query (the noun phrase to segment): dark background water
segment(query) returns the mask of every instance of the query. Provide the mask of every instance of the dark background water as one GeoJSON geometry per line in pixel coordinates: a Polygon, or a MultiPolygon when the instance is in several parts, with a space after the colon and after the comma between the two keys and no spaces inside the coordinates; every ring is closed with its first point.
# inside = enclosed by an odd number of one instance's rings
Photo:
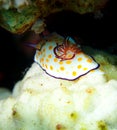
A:
{"type": "MultiPolygon", "coordinates": [[[[79,38],[80,44],[87,45],[91,46],[91,47],[106,51],[112,54],[113,54],[117,55],[117,17],[117,10],[116,5],[114,0],[110,0],[110,1],[105,8],[101,10],[101,15],[91,13],[83,15],[82,15],[67,11],[54,14],[51,15],[46,18],[47,28],[50,32],[56,31],[60,34],[66,36],[68,35],[79,38]]],[[[0,87],[5,87],[11,90],[16,82],[21,79],[22,79],[27,68],[29,68],[33,62],[33,59],[35,51],[26,47],[23,44],[22,36],[25,40],[26,35],[24,34],[20,36],[18,35],[14,35],[0,27],[0,87]]]]}

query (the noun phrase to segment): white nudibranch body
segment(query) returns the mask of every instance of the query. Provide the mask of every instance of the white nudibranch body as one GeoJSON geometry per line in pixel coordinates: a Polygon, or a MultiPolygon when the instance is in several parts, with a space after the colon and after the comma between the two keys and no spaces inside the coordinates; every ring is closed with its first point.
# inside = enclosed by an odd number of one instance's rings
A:
{"type": "Polygon", "coordinates": [[[99,64],[91,57],[82,52],[79,46],[80,45],[77,45],[73,39],[69,37],[68,36],[65,40],[64,38],[62,42],[59,42],[59,40],[57,44],[57,41],[58,40],[48,40],[43,44],[42,45],[36,52],[35,57],[35,62],[37,62],[46,73],[51,76],[56,78],[70,80],[74,80],[80,77],[85,75],[93,70],[97,69],[99,66],[99,64]]]}

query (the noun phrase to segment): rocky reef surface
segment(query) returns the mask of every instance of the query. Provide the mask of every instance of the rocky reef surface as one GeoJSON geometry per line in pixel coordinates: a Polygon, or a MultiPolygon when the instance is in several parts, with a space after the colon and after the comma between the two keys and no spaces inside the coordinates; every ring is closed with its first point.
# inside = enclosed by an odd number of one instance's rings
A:
{"type": "MultiPolygon", "coordinates": [[[[14,87],[12,94],[10,94],[0,99],[0,130],[10,130],[8,129],[17,130],[22,130],[20,129],[31,130],[74,130],[116,130],[117,128],[117,68],[117,56],[113,55],[88,47],[84,46],[83,49],[87,54],[93,56],[100,65],[100,69],[105,73],[92,73],[90,72],[84,76],[75,80],[71,81],[61,79],[57,79],[47,75],[37,63],[33,63],[27,72],[22,80],[17,82],[14,87]]],[[[3,95],[7,93],[7,91],[2,91],[3,95]]]]}
{"type": "Polygon", "coordinates": [[[43,19],[47,16],[53,13],[58,12],[65,10],[67,10],[81,14],[89,13],[93,12],[94,13],[98,11],[104,7],[108,1],[109,0],[89,0],[85,1],[79,0],[50,0],[52,1],[44,0],[6,0],[0,0],[0,26],[1,26],[12,33],[19,34],[21,34],[25,32],[30,29],[35,22],[39,19],[43,19]]]}

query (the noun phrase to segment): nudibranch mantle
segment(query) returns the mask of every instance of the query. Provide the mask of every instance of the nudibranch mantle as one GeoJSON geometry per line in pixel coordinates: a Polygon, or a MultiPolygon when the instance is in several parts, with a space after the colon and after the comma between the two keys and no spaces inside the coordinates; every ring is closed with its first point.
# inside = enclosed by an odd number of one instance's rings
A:
{"type": "Polygon", "coordinates": [[[73,39],[69,37],[65,39],[60,36],[58,35],[58,40],[55,36],[52,40],[52,38],[46,39],[46,41],[36,52],[34,60],[38,63],[45,72],[49,75],[56,78],[70,80],[74,80],[86,74],[92,70],[94,70],[98,68],[99,66],[99,64],[95,62],[93,58],[82,52],[79,46],[80,45],[77,45],[73,39]],[[60,37],[60,40],[59,38],[60,37]]]}

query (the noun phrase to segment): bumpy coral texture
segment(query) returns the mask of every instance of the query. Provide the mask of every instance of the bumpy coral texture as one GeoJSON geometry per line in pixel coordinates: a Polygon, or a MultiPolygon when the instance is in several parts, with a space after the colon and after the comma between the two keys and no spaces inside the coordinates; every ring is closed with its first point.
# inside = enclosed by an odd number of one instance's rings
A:
{"type": "Polygon", "coordinates": [[[40,68],[38,64],[34,63],[28,71],[22,80],[17,83],[14,88],[13,94],[6,99],[0,101],[0,130],[22,130],[20,129],[27,130],[116,130],[117,128],[117,79],[116,74],[117,76],[117,70],[116,66],[113,61],[109,60],[113,56],[109,56],[105,53],[100,52],[93,50],[96,52],[95,59],[102,65],[101,69],[103,69],[106,74],[89,73],[79,79],[72,81],[63,80],[54,78],[48,75],[40,68]],[[105,62],[104,67],[103,66],[105,62]]]}

